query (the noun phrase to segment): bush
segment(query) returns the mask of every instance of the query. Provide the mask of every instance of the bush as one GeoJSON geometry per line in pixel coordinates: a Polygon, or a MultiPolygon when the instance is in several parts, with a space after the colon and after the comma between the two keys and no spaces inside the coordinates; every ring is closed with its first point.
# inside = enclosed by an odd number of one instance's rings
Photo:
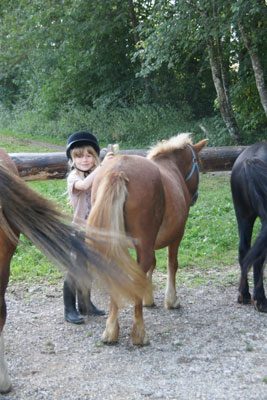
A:
{"type": "Polygon", "coordinates": [[[104,108],[91,109],[69,106],[61,110],[53,120],[47,118],[45,114],[36,110],[27,110],[22,107],[18,107],[11,112],[6,110],[1,114],[0,121],[0,129],[6,129],[18,133],[66,139],[69,134],[76,130],[89,129],[97,135],[102,145],[109,143],[119,142],[123,147],[134,147],[147,146],[153,144],[156,140],[167,138],[180,132],[191,131],[193,124],[191,114],[189,109],[185,107],[179,111],[169,107],[164,108],[159,106],[143,105],[130,108],[102,109],[104,108]]]}
{"type": "MultiPolygon", "coordinates": [[[[197,121],[193,119],[190,108],[185,105],[179,110],[169,107],[164,107],[157,105],[138,105],[134,107],[127,107],[107,108],[101,107],[88,109],[84,107],[70,105],[60,110],[52,119],[40,110],[29,110],[21,105],[12,111],[0,108],[0,130],[7,130],[15,133],[40,137],[51,138],[55,140],[65,141],[69,134],[77,130],[87,129],[92,131],[98,136],[101,146],[116,142],[123,148],[147,147],[152,145],[159,140],[168,138],[181,132],[190,132],[194,134],[193,138],[194,142],[204,138],[209,138],[209,146],[221,146],[234,145],[222,120],[219,115],[197,121]]],[[[245,145],[261,140],[266,137],[266,132],[260,131],[256,133],[244,130],[243,135],[245,145]]]]}

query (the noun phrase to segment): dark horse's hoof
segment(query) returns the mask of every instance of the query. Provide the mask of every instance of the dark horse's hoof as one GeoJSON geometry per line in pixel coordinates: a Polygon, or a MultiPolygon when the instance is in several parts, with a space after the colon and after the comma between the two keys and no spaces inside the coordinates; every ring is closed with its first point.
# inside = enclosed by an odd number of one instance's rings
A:
{"type": "Polygon", "coordinates": [[[251,304],[251,296],[249,292],[248,294],[244,295],[243,294],[239,294],[237,302],[240,304],[247,305],[247,304],[251,304]]]}
{"type": "Polygon", "coordinates": [[[255,309],[259,312],[267,313],[267,299],[262,299],[264,300],[254,300],[253,302],[255,309]]]}

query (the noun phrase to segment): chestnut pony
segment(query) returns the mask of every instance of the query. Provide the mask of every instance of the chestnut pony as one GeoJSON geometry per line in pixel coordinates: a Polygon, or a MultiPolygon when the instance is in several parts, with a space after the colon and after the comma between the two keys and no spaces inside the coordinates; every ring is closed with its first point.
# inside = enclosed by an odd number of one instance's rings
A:
{"type": "MultiPolygon", "coordinates": [[[[11,388],[11,384],[4,358],[4,347],[3,330],[7,315],[6,311],[5,294],[9,279],[10,263],[19,239],[19,232],[23,233],[46,255],[57,265],[62,267],[74,276],[82,289],[90,288],[91,279],[97,279],[110,291],[112,296],[118,300],[119,297],[128,298],[142,298],[146,287],[146,279],[143,271],[133,270],[127,266],[112,263],[102,257],[86,243],[85,239],[93,244],[95,233],[89,230],[87,234],[72,225],[63,214],[59,212],[53,204],[30,189],[18,175],[15,164],[4,151],[0,149],[0,393],[7,393],[11,388]]],[[[108,235],[103,233],[102,237],[98,235],[100,241],[108,240],[108,235]]]]}
{"type": "MultiPolygon", "coordinates": [[[[88,226],[104,229],[114,233],[125,233],[134,239],[131,244],[136,250],[138,264],[129,256],[128,247],[117,240],[108,242],[96,248],[113,260],[123,260],[123,264],[133,265],[146,273],[151,283],[152,275],[156,262],[154,251],[168,246],[168,274],[165,298],[165,307],[169,309],[179,307],[179,303],[176,293],[175,277],[178,266],[178,250],[184,231],[190,207],[197,200],[199,178],[198,159],[198,154],[206,144],[206,139],[194,145],[189,134],[184,133],[156,145],[145,157],[130,155],[118,155],[103,167],[95,179],[92,188],[92,197],[93,205],[88,220],[88,226]]],[[[143,345],[148,342],[144,326],[142,304],[151,307],[154,303],[152,283],[143,296],[143,302],[137,298],[134,303],[134,321],[132,331],[132,343],[138,345],[143,345]]],[[[108,343],[117,342],[119,333],[118,312],[118,306],[115,298],[111,296],[109,315],[102,338],[103,342],[108,343]]]]}
{"type": "Polygon", "coordinates": [[[249,268],[253,265],[254,286],[253,301],[255,307],[258,311],[267,313],[267,301],[264,289],[263,280],[263,275],[264,265],[267,255],[267,142],[260,142],[252,145],[246,148],[239,156],[236,160],[232,169],[231,180],[231,185],[233,201],[238,225],[239,237],[239,260],[241,271],[241,276],[239,290],[238,302],[242,304],[248,304],[252,302],[247,278],[249,268]],[[255,221],[259,217],[261,224],[261,229],[255,242],[251,245],[252,234],[255,221]]]}

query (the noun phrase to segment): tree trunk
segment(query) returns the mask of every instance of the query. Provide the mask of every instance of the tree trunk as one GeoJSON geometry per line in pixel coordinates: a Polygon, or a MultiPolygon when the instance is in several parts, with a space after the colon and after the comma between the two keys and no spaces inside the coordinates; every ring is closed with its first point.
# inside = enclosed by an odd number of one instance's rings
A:
{"type": "Polygon", "coordinates": [[[131,23],[132,29],[135,45],[140,41],[140,38],[137,32],[138,20],[135,10],[134,3],[133,5],[133,0],[128,0],[129,10],[130,19],[131,23]]]}
{"type": "Polygon", "coordinates": [[[214,85],[216,90],[217,95],[221,114],[224,121],[231,137],[234,139],[237,144],[241,144],[241,137],[239,129],[235,118],[230,99],[229,94],[228,85],[227,81],[225,77],[226,75],[224,70],[223,59],[220,47],[216,44],[214,42],[210,41],[208,46],[210,63],[214,85]]]}
{"type": "Polygon", "coordinates": [[[242,39],[249,54],[251,60],[252,66],[254,73],[257,89],[260,97],[261,103],[263,107],[266,117],[267,115],[267,90],[266,85],[264,79],[264,74],[262,66],[258,52],[256,47],[252,43],[250,39],[249,34],[245,31],[244,27],[240,22],[239,24],[239,28],[241,35],[242,39]]]}

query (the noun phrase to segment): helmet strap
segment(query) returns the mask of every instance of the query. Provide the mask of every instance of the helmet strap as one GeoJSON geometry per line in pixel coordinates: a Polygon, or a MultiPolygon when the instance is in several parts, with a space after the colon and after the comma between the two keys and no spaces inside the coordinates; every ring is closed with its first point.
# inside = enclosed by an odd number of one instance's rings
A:
{"type": "Polygon", "coordinates": [[[92,169],[90,169],[86,171],[80,169],[75,165],[74,164],[74,168],[78,170],[79,171],[84,173],[84,177],[87,177],[92,171],[92,169]]]}

